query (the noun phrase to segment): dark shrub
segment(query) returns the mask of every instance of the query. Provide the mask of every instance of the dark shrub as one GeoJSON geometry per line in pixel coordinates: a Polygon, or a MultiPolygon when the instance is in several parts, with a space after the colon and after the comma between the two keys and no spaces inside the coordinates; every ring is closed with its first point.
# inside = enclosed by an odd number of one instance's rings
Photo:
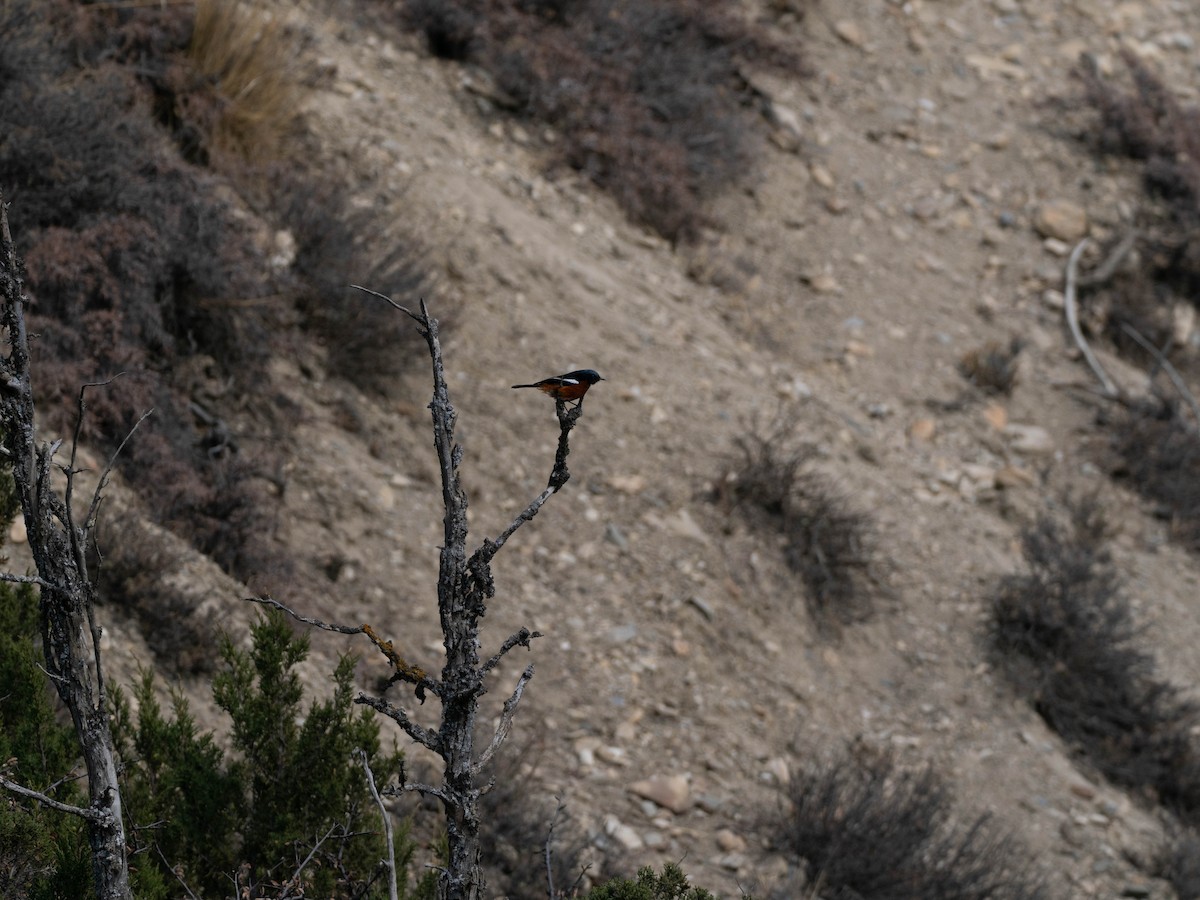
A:
{"type": "Polygon", "coordinates": [[[758,97],[740,70],[739,59],[801,71],[797,57],[769,40],[730,5],[692,0],[542,0],[512,3],[495,0],[410,0],[405,6],[410,24],[424,33],[434,54],[474,62],[486,69],[521,114],[552,128],[561,136],[552,146],[560,161],[585,174],[617,200],[631,218],[674,241],[693,239],[708,220],[704,204],[751,170],[757,149],[758,97]]]}
{"type": "Polygon", "coordinates": [[[816,451],[810,445],[795,446],[790,437],[792,428],[783,427],[766,434],[749,432],[737,440],[742,455],[734,461],[723,482],[734,505],[753,519],[784,535],[784,558],[805,584],[807,604],[820,624],[848,624],[871,616],[878,584],[874,574],[875,538],[870,517],[854,509],[842,491],[811,466],[816,451]]]}
{"type": "Polygon", "coordinates": [[[1030,854],[996,828],[985,814],[968,823],[955,821],[952,792],[929,766],[917,770],[902,767],[892,753],[854,745],[832,759],[812,763],[793,773],[787,788],[788,810],[770,825],[771,836],[780,847],[803,861],[807,884],[829,900],[997,900],[1049,897],[1043,880],[1029,862],[1030,854]]]}
{"type": "Polygon", "coordinates": [[[1004,578],[992,597],[991,641],[1000,667],[1024,693],[1049,726],[1082,750],[1089,762],[1115,782],[1157,800],[1192,819],[1200,812],[1200,757],[1191,735],[1200,709],[1179,690],[1156,677],[1154,659],[1138,647],[1140,634],[1105,545],[1106,526],[1097,501],[1091,498],[1072,505],[1070,518],[1063,523],[1045,515],[1023,533],[1022,548],[1029,573],[1004,578]]]}

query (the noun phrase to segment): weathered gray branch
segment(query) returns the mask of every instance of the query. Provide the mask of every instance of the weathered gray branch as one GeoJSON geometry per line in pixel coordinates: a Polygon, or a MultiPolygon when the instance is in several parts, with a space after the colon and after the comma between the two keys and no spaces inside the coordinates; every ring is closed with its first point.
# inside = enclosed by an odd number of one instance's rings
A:
{"type": "Polygon", "coordinates": [[[533,676],[535,667],[530,663],[520,677],[513,692],[503,705],[502,713],[491,741],[488,746],[473,765],[472,769],[474,774],[478,774],[485,768],[510,732],[516,708],[523,694],[526,685],[533,676]]]}
{"type": "Polygon", "coordinates": [[[1089,238],[1084,238],[1076,245],[1068,259],[1065,276],[1064,304],[1068,326],[1077,346],[1094,374],[1101,383],[1104,393],[1107,397],[1114,398],[1120,396],[1120,391],[1104,370],[1083,335],[1078,319],[1076,299],[1076,284],[1079,257],[1089,244],[1089,238]]]}
{"type": "MultiPolygon", "coordinates": [[[[101,631],[94,618],[95,587],[88,576],[85,552],[89,531],[75,525],[70,504],[55,494],[49,470],[61,441],[39,445],[34,423],[34,409],[23,283],[8,224],[7,208],[0,195],[0,319],[7,333],[9,351],[0,361],[0,425],[26,525],[27,537],[41,583],[40,609],[46,671],[70,713],[88,775],[89,804],[87,813],[75,807],[63,810],[86,818],[96,894],[103,900],[131,900],[126,842],[114,749],[109,724],[100,657],[101,631]]],[[[77,441],[72,447],[72,463],[66,467],[68,500],[73,490],[77,441]]]]}
{"type": "Polygon", "coordinates": [[[440,735],[412,721],[405,710],[390,703],[386,699],[374,697],[360,693],[353,702],[371,707],[381,714],[393,719],[413,739],[435,753],[442,755],[442,741],[440,735]]]}
{"type": "Polygon", "coordinates": [[[13,793],[35,801],[51,809],[90,820],[103,821],[109,817],[109,813],[99,810],[79,807],[57,801],[43,793],[26,787],[5,777],[0,774],[0,786],[13,793]]]}
{"type": "Polygon", "coordinates": [[[370,793],[379,809],[383,822],[387,851],[387,856],[385,861],[388,871],[389,900],[398,900],[398,889],[392,826],[390,816],[384,804],[377,788],[373,772],[369,764],[366,752],[361,749],[355,749],[354,754],[364,771],[370,793]]]}

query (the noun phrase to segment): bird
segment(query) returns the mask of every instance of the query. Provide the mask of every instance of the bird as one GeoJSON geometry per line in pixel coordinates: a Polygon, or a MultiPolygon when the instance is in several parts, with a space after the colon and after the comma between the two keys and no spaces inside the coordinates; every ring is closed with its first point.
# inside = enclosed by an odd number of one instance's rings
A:
{"type": "Polygon", "coordinates": [[[584,396],[592,385],[605,379],[592,369],[583,369],[544,379],[535,383],[513,385],[512,389],[527,388],[535,388],[551,396],[557,401],[569,402],[574,400],[577,406],[581,405],[584,396]]]}

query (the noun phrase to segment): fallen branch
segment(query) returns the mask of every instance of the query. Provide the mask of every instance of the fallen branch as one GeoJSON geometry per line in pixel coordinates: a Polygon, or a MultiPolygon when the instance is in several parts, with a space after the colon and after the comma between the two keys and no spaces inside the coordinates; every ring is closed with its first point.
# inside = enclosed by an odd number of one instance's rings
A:
{"type": "Polygon", "coordinates": [[[1075,247],[1069,257],[1066,269],[1064,297],[1064,304],[1068,326],[1077,346],[1094,374],[1101,383],[1105,396],[1115,398],[1121,396],[1121,392],[1103,369],[1084,337],[1079,324],[1076,303],[1077,270],[1079,258],[1090,242],[1088,238],[1084,238],[1075,247]]]}
{"type": "Polygon", "coordinates": [[[1128,323],[1121,323],[1122,330],[1133,339],[1144,349],[1153,356],[1157,363],[1164,370],[1183,399],[1187,402],[1199,427],[1200,425],[1200,404],[1189,389],[1178,371],[1162,352],[1128,323]]]}

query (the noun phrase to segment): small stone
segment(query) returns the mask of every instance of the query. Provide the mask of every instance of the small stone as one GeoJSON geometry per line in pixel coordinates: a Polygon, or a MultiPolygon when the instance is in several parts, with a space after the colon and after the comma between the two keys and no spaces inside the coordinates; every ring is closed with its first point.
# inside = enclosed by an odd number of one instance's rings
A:
{"type": "Polygon", "coordinates": [[[995,474],[995,483],[997,487],[1009,489],[1014,488],[1032,486],[1035,482],[1035,476],[1027,469],[1009,465],[997,470],[995,474]]]}
{"type": "Polygon", "coordinates": [[[599,739],[592,737],[583,737],[576,741],[574,747],[578,760],[583,767],[589,769],[594,767],[596,760],[595,752],[600,743],[599,739]]]}
{"type": "Polygon", "coordinates": [[[1018,452],[1030,455],[1044,455],[1052,453],[1054,449],[1054,442],[1048,431],[1040,426],[1020,424],[1010,424],[1004,428],[1004,435],[1009,438],[1011,447],[1018,452]]]}
{"type": "Polygon", "coordinates": [[[834,24],[834,32],[844,42],[852,46],[861,48],[865,44],[865,39],[860,26],[854,20],[840,20],[834,24]]]}
{"type": "Polygon", "coordinates": [[[600,745],[596,751],[596,756],[605,763],[616,766],[625,766],[630,762],[624,749],[620,747],[609,745],[600,745]]]}
{"type": "Polygon", "coordinates": [[[721,856],[717,861],[718,865],[725,869],[732,871],[736,871],[742,868],[746,863],[746,858],[744,854],[740,853],[729,853],[721,856]]]}
{"type": "Polygon", "coordinates": [[[1065,200],[1055,200],[1043,204],[1036,212],[1033,223],[1035,229],[1043,238],[1051,238],[1070,243],[1076,242],[1085,236],[1088,230],[1088,220],[1086,212],[1075,203],[1065,200]]]}
{"type": "Polygon", "coordinates": [[[687,603],[696,609],[707,621],[712,621],[715,615],[713,607],[702,597],[696,595],[692,595],[687,599],[687,603]]]}
{"type": "Polygon", "coordinates": [[[787,759],[780,757],[774,757],[767,761],[765,771],[766,775],[780,785],[785,785],[789,783],[790,779],[790,768],[787,759]]]}
{"type": "Polygon", "coordinates": [[[799,148],[803,135],[803,129],[799,117],[794,111],[772,100],[767,107],[766,115],[768,120],[773,127],[771,137],[774,143],[782,149],[789,152],[793,152],[799,148]]]}
{"type": "Polygon", "coordinates": [[[665,776],[656,776],[633,783],[628,789],[631,793],[648,800],[676,814],[684,813],[691,806],[690,787],[686,778],[681,775],[669,775],[665,776]]]}
{"type": "Polygon", "coordinates": [[[626,551],[628,548],[628,540],[621,529],[614,523],[610,523],[606,526],[605,533],[605,540],[614,545],[621,551],[626,551]]]}
{"type": "Polygon", "coordinates": [[[1070,792],[1081,799],[1088,800],[1094,799],[1096,795],[1096,791],[1092,786],[1082,783],[1072,783],[1069,788],[1070,792]]]}
{"type": "Polygon", "coordinates": [[[745,852],[747,844],[745,839],[728,828],[722,828],[716,832],[715,838],[718,846],[722,851],[729,852],[745,852]]]}
{"type": "Polygon", "coordinates": [[[638,632],[637,626],[632,624],[612,626],[608,631],[608,638],[613,643],[626,643],[636,637],[638,632]]]}
{"type": "Polygon", "coordinates": [[[1195,329],[1197,313],[1196,307],[1189,302],[1179,302],[1172,309],[1172,339],[1178,346],[1187,346],[1190,342],[1195,329]]]}
{"type": "Polygon", "coordinates": [[[855,339],[851,339],[846,342],[845,349],[848,354],[855,357],[868,358],[874,356],[874,351],[872,347],[865,342],[855,339]]]}
{"type": "Polygon", "coordinates": [[[818,163],[813,163],[810,167],[810,173],[814,181],[820,186],[824,188],[829,189],[833,187],[835,183],[834,177],[828,168],[818,163]]]}
{"type": "Polygon", "coordinates": [[[632,851],[641,850],[645,843],[633,828],[623,823],[615,815],[609,814],[605,817],[604,831],[627,850],[632,851]]]}
{"type": "Polygon", "coordinates": [[[643,833],[642,839],[646,847],[652,850],[661,850],[666,848],[668,843],[666,838],[660,831],[654,830],[650,830],[643,833]]]}
{"type": "Polygon", "coordinates": [[[1008,415],[1006,407],[998,403],[990,403],[983,410],[982,415],[986,422],[994,429],[1002,432],[1008,423],[1008,415]]]}
{"type": "Polygon", "coordinates": [[[917,443],[928,443],[934,438],[937,428],[935,420],[931,418],[921,418],[916,420],[909,426],[908,433],[910,439],[917,443]]]}
{"type": "Polygon", "coordinates": [[[1048,308],[1057,311],[1063,310],[1065,306],[1065,296],[1061,291],[1054,289],[1046,289],[1042,295],[1042,301],[1048,308]]]}
{"type": "Polygon", "coordinates": [[[809,277],[808,281],[813,290],[819,293],[835,293],[841,291],[841,287],[834,276],[830,273],[826,272],[821,272],[809,277]]]}
{"type": "Polygon", "coordinates": [[[672,532],[678,536],[693,539],[705,544],[709,543],[709,537],[685,508],[679,511],[663,520],[663,524],[672,532]]]}
{"type": "Polygon", "coordinates": [[[630,475],[612,475],[607,480],[610,487],[622,493],[631,494],[637,494],[642,492],[646,488],[647,482],[646,478],[641,475],[634,474],[630,475]]]}

